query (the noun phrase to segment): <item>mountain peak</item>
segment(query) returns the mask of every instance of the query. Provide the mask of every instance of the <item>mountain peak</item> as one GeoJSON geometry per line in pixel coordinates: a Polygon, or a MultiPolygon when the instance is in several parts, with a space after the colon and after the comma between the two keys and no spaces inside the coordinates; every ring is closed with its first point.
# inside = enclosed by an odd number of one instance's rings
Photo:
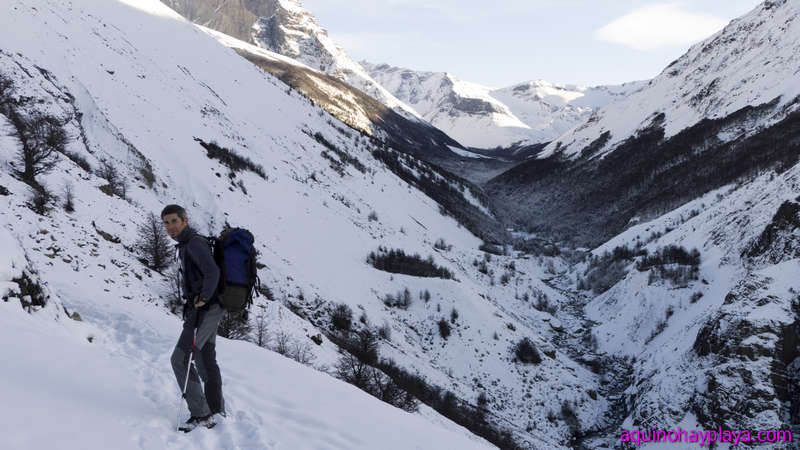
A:
{"type": "Polygon", "coordinates": [[[292,11],[298,13],[307,13],[307,12],[299,0],[272,0],[276,5],[281,7],[289,11],[292,11]]]}
{"type": "Polygon", "coordinates": [[[636,83],[620,86],[602,86],[594,88],[557,84],[543,80],[524,82],[506,88],[496,89],[476,83],[464,81],[450,72],[436,72],[416,71],[384,64],[362,63],[370,75],[396,96],[419,112],[427,120],[463,144],[479,148],[509,147],[547,142],[557,137],[571,127],[586,120],[594,109],[617,99],[639,88],[643,83],[636,83]]]}
{"type": "MultiPolygon", "coordinates": [[[[540,156],[546,157],[558,151],[573,158],[605,132],[609,134],[603,146],[594,150],[600,155],[612,151],[625,140],[650,127],[653,117],[663,117],[661,123],[667,139],[704,119],[722,119],[744,108],[775,103],[766,114],[765,125],[776,123],[797,108],[800,91],[795,64],[800,53],[800,3],[783,0],[765,1],[746,15],[734,20],[719,32],[692,47],[683,55],[668,66],[645,87],[624,100],[600,110],[592,123],[572,129],[552,143],[540,156]]],[[[729,138],[742,135],[734,132],[729,138]]]]}
{"type": "Polygon", "coordinates": [[[342,51],[328,38],[327,31],[321,27],[313,16],[301,6],[298,0],[268,0],[264,2],[271,14],[259,17],[253,26],[252,41],[263,48],[303,62],[316,69],[326,71],[329,61],[324,61],[320,59],[312,60],[314,53],[320,53],[320,49],[330,54],[336,54],[342,51]],[[314,47],[322,47],[314,52],[308,52],[314,47]]]}

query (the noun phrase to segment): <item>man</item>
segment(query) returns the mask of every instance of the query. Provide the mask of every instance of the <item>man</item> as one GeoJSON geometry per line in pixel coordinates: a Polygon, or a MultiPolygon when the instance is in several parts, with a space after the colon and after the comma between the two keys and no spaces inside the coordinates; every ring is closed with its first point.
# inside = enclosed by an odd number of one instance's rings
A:
{"type": "Polygon", "coordinates": [[[186,400],[191,416],[179,430],[187,432],[198,426],[210,428],[215,425],[214,414],[221,414],[224,418],[224,401],[222,395],[220,370],[217,364],[215,352],[215,341],[217,329],[224,312],[220,305],[216,294],[220,271],[214,260],[208,242],[189,226],[186,211],[179,205],[168,205],[162,210],[161,217],[167,232],[172,239],[178,242],[178,254],[181,266],[183,299],[185,299],[183,329],[170,359],[180,389],[183,390],[186,382],[186,400]],[[193,354],[194,366],[190,365],[190,358],[193,354]],[[200,383],[201,378],[204,385],[204,393],[200,383]]]}

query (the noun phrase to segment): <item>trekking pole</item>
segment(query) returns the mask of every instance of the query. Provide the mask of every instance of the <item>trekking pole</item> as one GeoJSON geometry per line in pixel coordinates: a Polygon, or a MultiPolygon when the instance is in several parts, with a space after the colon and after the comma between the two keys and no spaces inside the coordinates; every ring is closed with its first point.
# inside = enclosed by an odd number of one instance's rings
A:
{"type": "Polygon", "coordinates": [[[181,397],[180,397],[178,402],[176,426],[176,431],[180,431],[180,413],[182,401],[186,399],[186,392],[188,385],[188,380],[191,368],[194,363],[193,357],[194,355],[194,349],[196,341],[197,329],[198,328],[194,328],[193,333],[193,339],[189,363],[187,364],[187,368],[186,375],[181,397]]]}

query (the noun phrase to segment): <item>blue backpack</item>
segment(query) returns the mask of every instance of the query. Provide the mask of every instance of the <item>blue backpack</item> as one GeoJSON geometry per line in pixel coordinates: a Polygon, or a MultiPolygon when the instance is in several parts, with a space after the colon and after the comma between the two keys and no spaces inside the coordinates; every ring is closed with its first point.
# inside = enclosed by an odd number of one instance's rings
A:
{"type": "Polygon", "coordinates": [[[253,297],[258,295],[257,287],[260,283],[257,273],[257,253],[254,243],[254,235],[249,231],[242,228],[228,228],[221,233],[219,237],[209,239],[213,252],[214,259],[220,269],[220,279],[217,292],[221,307],[230,312],[237,312],[249,307],[252,303],[253,297]]]}

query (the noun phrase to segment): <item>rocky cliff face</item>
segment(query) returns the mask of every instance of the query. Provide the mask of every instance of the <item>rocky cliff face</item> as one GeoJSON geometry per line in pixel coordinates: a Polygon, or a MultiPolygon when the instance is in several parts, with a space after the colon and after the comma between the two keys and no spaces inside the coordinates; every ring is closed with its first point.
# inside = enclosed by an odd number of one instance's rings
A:
{"type": "Polygon", "coordinates": [[[707,429],[722,425],[729,429],[753,429],[772,428],[789,429],[792,423],[797,423],[797,365],[795,361],[800,355],[798,328],[800,321],[798,314],[800,303],[797,293],[789,291],[783,278],[788,272],[798,270],[795,262],[771,268],[771,273],[753,273],[738,283],[725,297],[722,306],[707,319],[697,334],[693,349],[699,360],[699,374],[703,380],[699,394],[692,402],[692,411],[707,429]]]}
{"type": "Polygon", "coordinates": [[[243,0],[163,0],[164,3],[192,22],[211,28],[245,41],[251,41],[253,24],[258,20],[258,16],[254,10],[248,6],[254,2],[243,0]]]}

